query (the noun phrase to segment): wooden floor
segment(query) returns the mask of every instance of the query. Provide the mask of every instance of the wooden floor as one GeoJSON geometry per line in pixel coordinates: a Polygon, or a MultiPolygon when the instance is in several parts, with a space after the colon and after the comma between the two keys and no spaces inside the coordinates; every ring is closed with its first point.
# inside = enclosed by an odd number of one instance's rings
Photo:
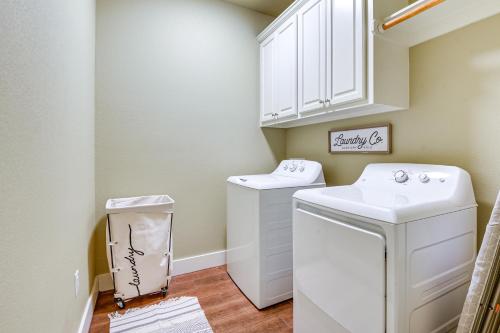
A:
{"type": "MultiPolygon", "coordinates": [[[[292,301],[286,301],[260,311],[256,309],[250,301],[239,290],[229,277],[224,266],[217,267],[174,277],[167,298],[183,296],[197,296],[209,322],[216,333],[222,333],[229,332],[234,333],[243,332],[248,333],[257,332],[262,333],[271,332],[275,333],[292,332],[292,301]]],[[[111,291],[99,294],[91,325],[90,332],[94,333],[109,332],[109,321],[107,314],[118,309],[113,300],[113,295],[111,291]]],[[[127,303],[127,308],[138,307],[156,303],[165,299],[160,295],[155,295],[133,300],[127,303]]]]}

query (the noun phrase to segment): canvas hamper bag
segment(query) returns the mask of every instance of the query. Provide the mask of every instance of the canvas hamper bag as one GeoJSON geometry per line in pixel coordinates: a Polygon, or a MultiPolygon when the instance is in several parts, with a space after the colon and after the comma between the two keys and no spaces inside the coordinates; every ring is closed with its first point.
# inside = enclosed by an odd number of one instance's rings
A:
{"type": "Polygon", "coordinates": [[[171,277],[170,273],[172,268],[172,240],[171,233],[172,229],[174,200],[167,195],[155,195],[138,197],[111,199],[106,202],[107,223],[106,230],[107,254],[110,271],[112,275],[114,287],[114,296],[116,304],[121,308],[125,306],[124,302],[138,296],[161,292],[166,296],[171,277]]]}

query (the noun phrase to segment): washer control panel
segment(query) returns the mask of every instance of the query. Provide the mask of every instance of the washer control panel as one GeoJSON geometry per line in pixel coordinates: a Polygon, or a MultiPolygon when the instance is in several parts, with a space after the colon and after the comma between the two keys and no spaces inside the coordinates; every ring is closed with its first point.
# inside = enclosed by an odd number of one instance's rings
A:
{"type": "Polygon", "coordinates": [[[282,162],[281,162],[280,166],[283,171],[287,171],[293,173],[297,172],[301,173],[305,171],[306,171],[308,161],[304,160],[286,160],[282,162]]]}
{"type": "Polygon", "coordinates": [[[291,159],[287,160],[283,160],[277,168],[272,174],[277,175],[304,179],[314,178],[315,179],[319,177],[322,178],[322,167],[318,162],[306,160],[296,159],[291,159]]]}

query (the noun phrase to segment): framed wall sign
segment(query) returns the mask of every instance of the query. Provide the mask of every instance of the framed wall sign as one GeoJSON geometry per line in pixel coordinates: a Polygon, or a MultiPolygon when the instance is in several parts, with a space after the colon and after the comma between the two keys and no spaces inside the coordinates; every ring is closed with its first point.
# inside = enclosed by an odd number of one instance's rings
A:
{"type": "Polygon", "coordinates": [[[383,124],[349,128],[333,129],[329,131],[329,152],[333,154],[340,153],[370,153],[389,154],[392,150],[392,133],[391,124],[387,123],[383,124]]]}

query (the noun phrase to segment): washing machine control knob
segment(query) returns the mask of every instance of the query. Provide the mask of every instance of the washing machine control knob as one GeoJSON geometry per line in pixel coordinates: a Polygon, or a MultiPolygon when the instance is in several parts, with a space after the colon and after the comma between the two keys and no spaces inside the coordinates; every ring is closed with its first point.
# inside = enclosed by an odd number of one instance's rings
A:
{"type": "Polygon", "coordinates": [[[284,170],[287,170],[288,168],[288,164],[284,164],[283,167],[284,170]]]}
{"type": "Polygon", "coordinates": [[[300,166],[299,169],[300,172],[304,172],[305,168],[304,166],[300,166]]]}
{"type": "Polygon", "coordinates": [[[292,164],[289,168],[289,171],[294,172],[296,171],[297,167],[297,165],[296,164],[292,164]]]}
{"type": "Polygon", "coordinates": [[[399,170],[394,173],[394,180],[398,183],[405,183],[409,178],[407,172],[406,172],[403,170],[399,170]]]}
{"type": "Polygon", "coordinates": [[[428,183],[430,180],[429,176],[425,173],[421,173],[419,176],[419,178],[420,182],[424,183],[428,183]]]}

